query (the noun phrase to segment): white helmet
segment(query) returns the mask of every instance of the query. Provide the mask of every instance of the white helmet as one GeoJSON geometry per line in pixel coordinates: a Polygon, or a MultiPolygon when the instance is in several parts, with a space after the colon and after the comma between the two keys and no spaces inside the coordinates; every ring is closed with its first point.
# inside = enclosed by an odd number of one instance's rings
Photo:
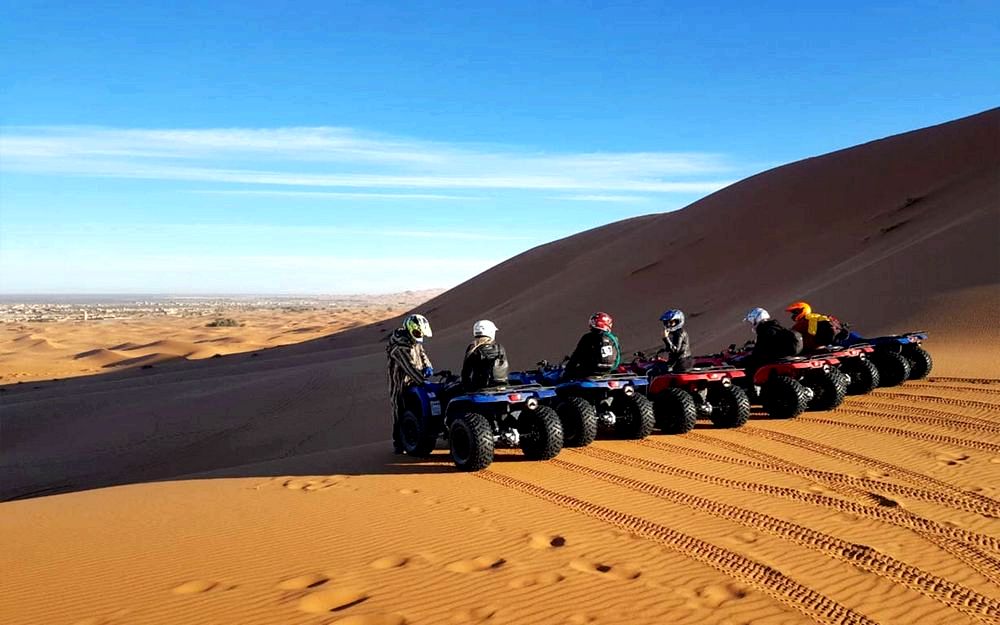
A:
{"type": "Polygon", "coordinates": [[[478,320],[473,326],[473,334],[475,337],[486,336],[492,340],[495,339],[496,333],[498,329],[496,325],[490,320],[478,320]]]}
{"type": "Polygon", "coordinates": [[[744,320],[752,326],[755,327],[760,323],[769,320],[770,316],[767,310],[758,307],[750,310],[746,315],[744,320]]]}

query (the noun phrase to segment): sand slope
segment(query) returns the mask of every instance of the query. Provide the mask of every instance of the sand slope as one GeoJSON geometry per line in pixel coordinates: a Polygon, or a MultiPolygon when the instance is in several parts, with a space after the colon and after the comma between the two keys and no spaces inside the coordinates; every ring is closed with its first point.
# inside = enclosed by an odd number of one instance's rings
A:
{"type": "Polygon", "coordinates": [[[382,342],[391,321],[276,349],[48,383],[4,387],[2,414],[2,497],[27,499],[0,504],[0,551],[5,559],[0,611],[12,623],[718,623],[735,624],[996,623],[1000,618],[1000,369],[995,350],[1000,272],[1000,111],[995,111],[779,168],[732,186],[680,212],[629,220],[536,248],[422,306],[436,327],[430,353],[439,367],[456,365],[473,319],[493,317],[517,366],[567,351],[595,307],[615,313],[626,349],[655,344],[658,314],[669,305],[687,309],[696,346],[705,352],[743,335],[738,320],[749,305],[779,306],[801,296],[875,333],[926,327],[937,366],[933,379],[850,399],[840,409],[781,422],[756,416],[742,431],[702,428],[681,437],[655,436],[644,442],[603,441],[542,464],[504,453],[488,472],[468,476],[452,472],[443,450],[427,462],[387,454],[385,405],[382,342]],[[111,484],[126,486],[39,497],[111,484]]]}

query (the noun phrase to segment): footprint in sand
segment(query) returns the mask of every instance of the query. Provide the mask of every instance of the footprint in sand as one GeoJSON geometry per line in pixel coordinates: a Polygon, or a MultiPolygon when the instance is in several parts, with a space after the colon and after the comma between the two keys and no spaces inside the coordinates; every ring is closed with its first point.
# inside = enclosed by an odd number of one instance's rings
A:
{"type": "Polygon", "coordinates": [[[220,582],[201,580],[192,580],[173,588],[172,593],[180,595],[189,595],[198,594],[221,588],[220,582]]]}
{"type": "Polygon", "coordinates": [[[396,614],[366,614],[362,615],[354,615],[333,621],[329,625],[406,625],[407,621],[402,615],[396,614]]]}
{"type": "Polygon", "coordinates": [[[283,483],[283,487],[290,490],[309,492],[328,489],[340,485],[347,478],[344,476],[335,475],[319,478],[295,478],[287,480],[283,483]]]}
{"type": "Polygon", "coordinates": [[[450,619],[453,624],[460,625],[482,623],[492,619],[497,612],[499,608],[495,606],[486,606],[482,607],[469,609],[461,609],[453,612],[450,619]]]}
{"type": "Polygon", "coordinates": [[[497,569],[504,565],[506,560],[502,558],[494,556],[480,556],[473,559],[457,561],[446,565],[446,570],[459,573],[467,573],[480,572],[497,569]]]}
{"type": "Polygon", "coordinates": [[[542,587],[552,585],[565,579],[564,575],[554,572],[544,572],[537,574],[525,575],[514,579],[508,583],[508,587],[512,589],[517,589],[531,587],[542,587]]]}
{"type": "Polygon", "coordinates": [[[400,489],[397,491],[399,494],[406,495],[411,495],[419,493],[420,491],[416,489],[404,488],[405,489],[400,489]]]}
{"type": "Polygon", "coordinates": [[[475,506],[463,505],[461,509],[466,512],[474,514],[480,514],[485,511],[483,507],[475,506]]]}
{"type": "Polygon", "coordinates": [[[587,625],[597,622],[597,617],[590,615],[579,613],[578,614],[574,614],[568,617],[567,622],[570,625],[587,625]]]}
{"type": "Polygon", "coordinates": [[[937,456],[938,464],[945,466],[957,466],[966,464],[971,458],[969,455],[961,453],[949,452],[943,452],[937,456]]]}
{"type": "Polygon", "coordinates": [[[676,591],[678,594],[687,598],[686,605],[693,608],[716,609],[728,602],[738,600],[747,596],[747,590],[735,584],[713,584],[702,587],[696,588],[681,588],[676,591]]]}
{"type": "Polygon", "coordinates": [[[321,574],[311,573],[284,580],[277,585],[276,588],[289,591],[315,588],[324,584],[329,581],[329,578],[321,574]]]}
{"type": "Polygon", "coordinates": [[[313,614],[321,614],[341,610],[361,603],[368,599],[368,594],[362,589],[346,587],[344,588],[336,588],[314,592],[303,597],[298,604],[298,610],[313,614]]]}
{"type": "Polygon", "coordinates": [[[409,562],[409,558],[396,555],[390,555],[374,561],[369,565],[373,568],[380,570],[385,570],[402,567],[409,562]]]}
{"type": "Polygon", "coordinates": [[[603,563],[583,560],[572,560],[569,564],[570,568],[580,572],[599,575],[614,579],[623,580],[634,580],[641,576],[641,572],[637,568],[625,565],[611,565],[603,563]]]}
{"type": "Polygon", "coordinates": [[[129,609],[122,609],[106,616],[92,617],[74,622],[73,625],[112,625],[123,622],[123,621],[116,620],[128,615],[130,611],[129,609]]]}
{"type": "Polygon", "coordinates": [[[752,544],[757,543],[761,537],[759,534],[749,531],[745,532],[737,533],[731,536],[732,541],[742,544],[752,544]]]}
{"type": "Polygon", "coordinates": [[[566,543],[566,539],[559,535],[553,535],[542,533],[535,533],[530,535],[529,540],[529,545],[535,549],[550,549],[563,547],[566,543]]]}

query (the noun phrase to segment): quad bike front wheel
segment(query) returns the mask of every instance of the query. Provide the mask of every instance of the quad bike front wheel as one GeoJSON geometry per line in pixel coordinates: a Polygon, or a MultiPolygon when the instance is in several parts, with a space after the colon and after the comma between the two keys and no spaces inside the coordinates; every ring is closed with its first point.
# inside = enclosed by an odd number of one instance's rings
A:
{"type": "Polygon", "coordinates": [[[822,411],[836,409],[844,400],[847,392],[848,378],[837,367],[830,367],[827,371],[819,370],[806,376],[803,380],[804,385],[813,391],[813,397],[808,403],[808,410],[822,411]]]}
{"type": "Polygon", "coordinates": [[[406,454],[415,457],[426,457],[430,456],[436,445],[438,434],[437,430],[424,415],[418,414],[409,409],[405,409],[400,417],[398,425],[402,446],[406,454]]]}
{"type": "Polygon", "coordinates": [[[880,387],[891,387],[900,385],[910,377],[911,371],[910,362],[900,354],[895,352],[884,351],[875,353],[874,362],[879,371],[880,383],[880,387]]]}
{"type": "Polygon", "coordinates": [[[875,364],[870,360],[866,359],[856,359],[844,365],[843,369],[850,379],[847,389],[847,395],[861,395],[866,394],[879,386],[880,380],[879,371],[875,364]]]}
{"type": "Polygon", "coordinates": [[[615,400],[615,407],[619,409],[615,426],[616,432],[620,438],[638,440],[646,438],[654,429],[656,422],[653,405],[646,397],[638,394],[628,395],[615,400]]]}
{"type": "Polygon", "coordinates": [[[711,418],[714,428],[739,428],[748,421],[751,410],[750,401],[745,391],[737,385],[711,387],[708,392],[708,400],[712,407],[711,418]]]}
{"type": "Polygon", "coordinates": [[[521,449],[526,457],[531,460],[548,460],[555,457],[563,449],[564,435],[562,422],[556,411],[546,406],[539,406],[534,410],[525,410],[521,412],[518,423],[521,449]]]}
{"type": "Polygon", "coordinates": [[[908,379],[915,380],[923,379],[928,377],[933,367],[933,361],[930,354],[919,345],[913,345],[908,349],[904,350],[904,355],[911,367],[908,379]]]}
{"type": "Polygon", "coordinates": [[[809,400],[809,390],[796,380],[787,376],[774,376],[763,385],[760,393],[762,406],[772,418],[787,419],[796,417],[806,410],[809,400]]]}
{"type": "Polygon", "coordinates": [[[492,463],[494,455],[494,439],[491,425],[485,417],[476,413],[468,413],[454,419],[449,429],[449,435],[452,458],[457,468],[464,471],[478,471],[486,468],[492,463]]]}
{"type": "Polygon", "coordinates": [[[653,405],[656,426],[665,434],[682,434],[690,431],[695,427],[697,418],[697,405],[692,395],[686,390],[679,388],[667,388],[656,396],[653,405]]]}
{"type": "Polygon", "coordinates": [[[581,397],[567,397],[559,402],[556,407],[556,411],[561,419],[563,428],[563,447],[585,447],[592,443],[597,436],[598,426],[596,409],[591,403],[581,397]]]}

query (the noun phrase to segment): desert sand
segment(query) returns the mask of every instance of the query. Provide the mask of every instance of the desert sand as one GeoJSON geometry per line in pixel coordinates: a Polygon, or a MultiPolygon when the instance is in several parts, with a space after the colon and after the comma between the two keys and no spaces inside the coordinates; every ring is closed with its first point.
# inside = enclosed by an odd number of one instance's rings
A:
{"type": "Polygon", "coordinates": [[[778,168],[733,185],[678,212],[627,220],[539,247],[502,264],[418,308],[435,324],[428,349],[438,368],[457,366],[473,320],[493,318],[517,368],[569,350],[595,308],[612,312],[626,351],[656,344],[659,315],[666,306],[686,309],[696,351],[709,352],[746,337],[741,314],[755,304],[778,310],[800,297],[872,334],[925,329],[936,364],[930,379],[849,399],[839,409],[782,421],[756,415],[740,431],[713,430],[706,421],[690,434],[633,442],[604,440],[541,464],[503,452],[487,472],[456,474],[443,448],[428,462],[389,454],[383,342],[395,319],[291,345],[246,353],[3,388],[0,475],[0,621],[5,623],[600,624],[955,624],[1000,622],[1000,323],[1000,109],[778,168]]]}
{"type": "Polygon", "coordinates": [[[362,296],[334,305],[307,307],[282,305],[279,299],[270,306],[259,306],[252,309],[219,307],[197,311],[181,316],[140,312],[115,318],[91,320],[68,318],[45,322],[31,321],[0,323],[0,383],[22,382],[78,376],[153,365],[180,360],[194,360],[246,352],[305,341],[400,315],[441,291],[416,291],[408,293],[362,296]],[[211,322],[217,319],[230,319],[239,323],[235,326],[212,327],[211,322]]]}

